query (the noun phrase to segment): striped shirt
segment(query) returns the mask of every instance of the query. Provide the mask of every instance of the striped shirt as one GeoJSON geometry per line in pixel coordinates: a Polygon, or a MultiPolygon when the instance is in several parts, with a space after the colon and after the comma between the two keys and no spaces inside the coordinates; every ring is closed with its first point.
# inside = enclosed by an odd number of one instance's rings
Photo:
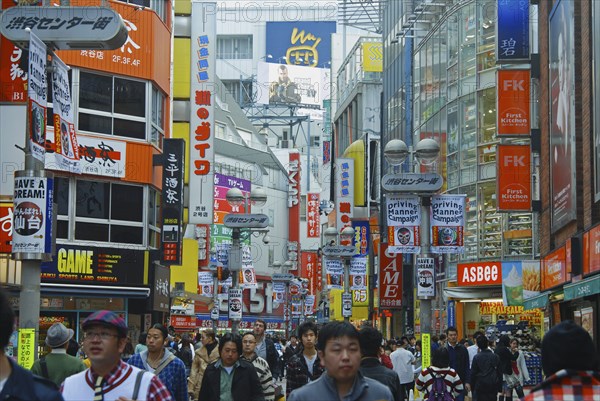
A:
{"type": "Polygon", "coordinates": [[[523,401],[562,401],[566,400],[585,401],[600,401],[600,372],[590,371],[583,371],[565,370],[563,369],[548,377],[540,384],[532,389],[530,393],[524,397],[523,401]]]}
{"type": "Polygon", "coordinates": [[[455,398],[463,392],[463,383],[455,370],[449,367],[443,368],[439,368],[431,366],[421,371],[416,381],[416,386],[419,391],[424,391],[426,394],[426,399],[434,384],[434,377],[443,376],[447,391],[455,398]]]}
{"type": "Polygon", "coordinates": [[[259,380],[262,386],[265,401],[274,401],[274,396],[275,392],[274,385],[271,372],[268,364],[266,360],[260,357],[255,353],[252,357],[248,358],[243,354],[241,358],[253,364],[258,374],[259,380]]]}

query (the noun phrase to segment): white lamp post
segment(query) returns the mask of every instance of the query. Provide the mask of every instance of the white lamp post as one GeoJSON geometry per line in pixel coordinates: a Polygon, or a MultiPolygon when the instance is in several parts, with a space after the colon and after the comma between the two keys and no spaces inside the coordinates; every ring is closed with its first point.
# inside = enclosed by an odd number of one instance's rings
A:
{"type": "MultiPolygon", "coordinates": [[[[261,232],[265,232],[264,228],[268,227],[269,221],[268,215],[260,214],[247,214],[249,203],[259,207],[266,205],[267,197],[266,192],[261,188],[253,188],[247,198],[239,188],[232,188],[227,191],[226,198],[231,207],[238,208],[244,204],[246,213],[231,213],[226,215],[224,219],[224,225],[232,229],[232,244],[229,256],[229,268],[232,273],[232,288],[236,294],[239,290],[238,273],[242,266],[242,255],[240,243],[240,235],[242,230],[262,229],[261,232]]],[[[232,333],[237,334],[239,331],[239,318],[229,317],[232,322],[232,333]]],[[[229,306],[230,316],[232,311],[232,302],[228,302],[229,306]]]]}
{"type": "MultiPolygon", "coordinates": [[[[421,201],[421,225],[420,229],[421,239],[421,252],[420,257],[428,256],[430,249],[430,229],[429,208],[431,204],[431,195],[441,188],[443,181],[442,177],[436,173],[409,172],[398,174],[386,174],[381,181],[383,189],[392,193],[419,194],[421,201]]],[[[410,157],[410,169],[413,165],[412,155],[419,165],[431,166],[435,163],[439,155],[440,147],[436,141],[430,138],[426,138],[418,142],[413,152],[402,140],[396,139],[391,140],[385,145],[384,155],[388,163],[394,166],[400,166],[410,157]]],[[[420,333],[431,333],[431,299],[420,299],[420,333]]],[[[414,279],[416,284],[416,260],[414,260],[414,279]]]]}

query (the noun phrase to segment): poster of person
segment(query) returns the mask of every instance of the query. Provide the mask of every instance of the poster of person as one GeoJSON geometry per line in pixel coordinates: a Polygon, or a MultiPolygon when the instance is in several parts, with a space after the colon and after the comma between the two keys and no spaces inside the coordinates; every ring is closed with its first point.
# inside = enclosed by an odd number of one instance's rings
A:
{"type": "Polygon", "coordinates": [[[54,129],[54,142],[55,146],[54,161],[60,169],[79,174],[81,173],[81,164],[79,158],[79,148],[73,122],[73,108],[69,83],[68,72],[68,67],[56,55],[52,61],[54,69],[52,75],[52,85],[54,119],[53,123],[54,129]]]}
{"type": "Polygon", "coordinates": [[[364,290],[368,287],[366,286],[367,264],[367,257],[361,257],[359,258],[352,258],[349,271],[350,275],[350,290],[364,290]]]}
{"type": "Polygon", "coordinates": [[[264,63],[258,63],[257,74],[257,103],[274,105],[281,104],[296,104],[304,107],[321,108],[329,92],[325,89],[329,84],[330,69],[308,67],[286,64],[264,63]]]}
{"type": "Polygon", "coordinates": [[[283,282],[278,282],[276,281],[272,283],[272,287],[273,301],[278,302],[276,303],[282,304],[285,300],[286,284],[283,282]]]}
{"type": "Polygon", "coordinates": [[[315,295],[306,295],[304,301],[304,314],[305,316],[309,316],[313,315],[314,311],[315,299],[316,299],[315,295]]]}
{"type": "Polygon", "coordinates": [[[291,315],[294,316],[300,316],[302,313],[302,302],[300,297],[298,296],[293,296],[291,302],[291,315]]]}
{"type": "Polygon", "coordinates": [[[328,289],[343,289],[343,280],[344,268],[341,260],[337,259],[333,259],[327,258],[325,262],[327,277],[327,285],[328,289]]]}
{"type": "Polygon", "coordinates": [[[464,247],[465,203],[466,195],[435,195],[431,197],[430,217],[431,231],[431,253],[464,253],[464,247]]]}
{"type": "Polygon", "coordinates": [[[421,218],[420,201],[418,196],[410,195],[393,195],[389,194],[387,198],[386,208],[388,229],[388,252],[395,253],[419,253],[421,249],[421,241],[420,230],[421,218]]]}
{"type": "Polygon", "coordinates": [[[245,265],[242,269],[240,273],[240,281],[242,288],[257,288],[257,283],[256,279],[255,270],[252,265],[245,265]]]}
{"type": "Polygon", "coordinates": [[[30,133],[29,134],[29,146],[32,156],[42,162],[45,161],[46,126],[47,88],[46,72],[47,56],[47,46],[32,32],[30,33],[29,52],[28,79],[28,93],[29,101],[28,105],[30,133]]]}
{"type": "Polygon", "coordinates": [[[209,297],[213,297],[213,274],[210,272],[198,272],[198,284],[199,294],[203,296],[209,297]]]}
{"type": "Polygon", "coordinates": [[[549,72],[550,98],[550,156],[551,166],[550,170],[551,182],[551,228],[553,233],[558,230],[576,218],[575,153],[574,145],[575,141],[575,86],[574,1],[560,0],[555,3],[549,17],[549,56],[550,68],[549,72]]]}

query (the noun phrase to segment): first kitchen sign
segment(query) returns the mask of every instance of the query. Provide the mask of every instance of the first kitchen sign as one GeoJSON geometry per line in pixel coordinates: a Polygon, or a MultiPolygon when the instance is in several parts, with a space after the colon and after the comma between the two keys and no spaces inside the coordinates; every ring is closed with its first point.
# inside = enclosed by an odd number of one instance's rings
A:
{"type": "Polygon", "coordinates": [[[483,262],[459,263],[457,266],[457,284],[459,287],[472,286],[502,285],[501,262],[481,261],[483,262]]]}
{"type": "Polygon", "coordinates": [[[33,171],[19,171],[15,173],[13,205],[13,242],[12,247],[13,255],[16,260],[51,260],[52,248],[53,188],[53,175],[49,173],[33,171]]]}

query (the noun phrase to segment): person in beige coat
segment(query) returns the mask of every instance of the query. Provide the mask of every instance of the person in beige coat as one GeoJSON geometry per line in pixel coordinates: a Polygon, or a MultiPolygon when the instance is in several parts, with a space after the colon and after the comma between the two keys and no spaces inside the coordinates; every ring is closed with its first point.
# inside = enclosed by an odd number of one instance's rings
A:
{"type": "Polygon", "coordinates": [[[188,392],[190,396],[193,400],[199,393],[202,382],[203,376],[207,366],[219,359],[218,343],[215,337],[215,332],[211,329],[206,329],[201,336],[202,347],[196,350],[192,363],[190,374],[188,380],[188,392]]]}

